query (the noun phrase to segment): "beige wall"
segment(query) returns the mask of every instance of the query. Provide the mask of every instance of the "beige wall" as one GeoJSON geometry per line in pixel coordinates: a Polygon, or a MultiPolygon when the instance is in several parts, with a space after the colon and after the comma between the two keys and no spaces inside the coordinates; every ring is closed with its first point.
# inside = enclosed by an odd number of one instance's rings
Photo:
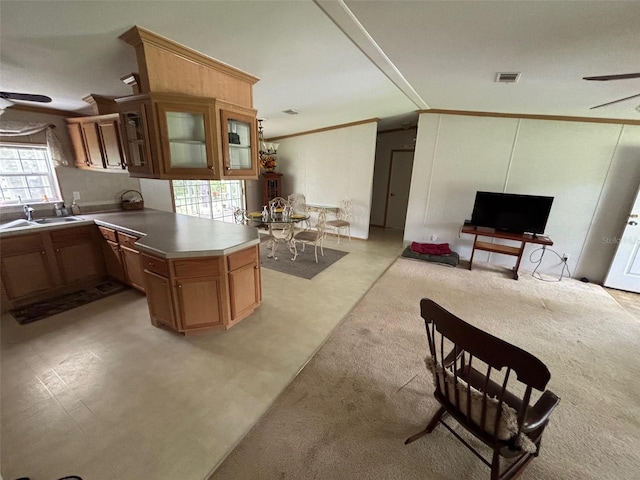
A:
{"type": "MultiPolygon", "coordinates": [[[[560,255],[570,254],[569,265],[572,275],[578,278],[585,276],[596,283],[603,280],[615,251],[615,245],[601,241],[604,236],[614,236],[622,231],[625,217],[640,183],[640,126],[524,119],[422,114],[420,118],[405,238],[406,243],[413,241],[428,242],[432,235],[437,235],[439,242],[449,242],[462,258],[469,259],[473,236],[457,234],[461,224],[471,216],[476,190],[482,190],[550,196],[555,197],[546,232],[554,242],[552,249],[560,255]]],[[[478,251],[473,259],[513,267],[515,258],[478,251]]],[[[548,251],[539,270],[556,276],[560,273],[562,265],[558,257],[548,251]]],[[[535,266],[528,258],[536,247],[529,245],[520,268],[531,271],[535,266]]]]}
{"type": "MultiPolygon", "coordinates": [[[[81,200],[78,202],[82,210],[82,205],[89,206],[112,204],[115,208],[119,203],[121,194],[128,189],[140,190],[139,180],[129,177],[128,172],[100,171],[91,171],[78,169],[73,166],[74,157],[64,118],[57,115],[44,114],[22,111],[10,108],[0,117],[0,121],[15,121],[49,123],[56,126],[55,133],[60,141],[62,148],[62,153],[69,166],[56,166],[56,171],[62,195],[67,206],[71,204],[74,190],[80,192],[81,200]]],[[[38,210],[52,210],[51,205],[43,204],[33,206],[38,210]]],[[[16,211],[22,209],[14,207],[2,207],[2,213],[16,211]]]]}
{"type": "Polygon", "coordinates": [[[338,206],[341,200],[349,198],[353,201],[353,212],[351,236],[368,239],[375,152],[377,121],[363,124],[281,139],[278,154],[278,171],[283,173],[283,197],[293,193],[303,193],[306,197],[307,203],[338,206]]]}

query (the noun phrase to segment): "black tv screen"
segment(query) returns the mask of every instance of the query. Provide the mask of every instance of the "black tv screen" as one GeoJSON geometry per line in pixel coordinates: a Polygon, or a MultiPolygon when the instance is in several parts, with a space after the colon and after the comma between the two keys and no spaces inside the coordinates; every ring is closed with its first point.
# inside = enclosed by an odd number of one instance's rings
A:
{"type": "Polygon", "coordinates": [[[471,221],[473,226],[488,227],[502,231],[516,233],[529,233],[540,234],[544,233],[554,197],[525,195],[477,191],[471,221]]]}

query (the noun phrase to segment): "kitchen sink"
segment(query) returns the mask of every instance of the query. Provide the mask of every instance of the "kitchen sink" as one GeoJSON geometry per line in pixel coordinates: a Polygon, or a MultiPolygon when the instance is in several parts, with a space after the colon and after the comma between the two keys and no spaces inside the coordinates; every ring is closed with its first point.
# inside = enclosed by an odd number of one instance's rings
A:
{"type": "Polygon", "coordinates": [[[80,221],[83,220],[82,218],[73,216],[69,216],[65,217],[55,217],[39,219],[29,222],[30,224],[41,225],[55,224],[60,223],[80,221]]]}
{"type": "Polygon", "coordinates": [[[56,217],[46,218],[29,221],[25,219],[19,219],[8,222],[0,225],[0,231],[3,230],[18,228],[33,227],[60,224],[60,223],[75,222],[85,220],[81,217],[69,216],[66,217],[56,217]]]}
{"type": "Polygon", "coordinates": [[[19,219],[17,220],[11,221],[0,225],[0,230],[15,228],[26,227],[33,226],[32,222],[23,219],[19,219]]]}

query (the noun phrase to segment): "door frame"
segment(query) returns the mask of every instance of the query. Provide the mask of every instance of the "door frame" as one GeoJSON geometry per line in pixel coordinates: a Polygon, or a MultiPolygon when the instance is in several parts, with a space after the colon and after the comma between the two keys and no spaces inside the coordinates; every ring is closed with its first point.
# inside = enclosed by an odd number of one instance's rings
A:
{"type": "Polygon", "coordinates": [[[414,157],[412,161],[416,160],[415,159],[415,149],[392,149],[390,152],[389,167],[385,192],[385,200],[384,219],[382,227],[386,229],[387,223],[387,215],[388,211],[389,195],[391,176],[393,168],[393,159],[394,153],[399,152],[414,152],[414,157]]]}

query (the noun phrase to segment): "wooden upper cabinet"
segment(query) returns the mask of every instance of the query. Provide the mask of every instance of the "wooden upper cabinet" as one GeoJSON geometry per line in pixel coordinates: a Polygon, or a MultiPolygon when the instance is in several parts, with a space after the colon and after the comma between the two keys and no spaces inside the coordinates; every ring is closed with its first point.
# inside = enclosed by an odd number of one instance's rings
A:
{"type": "Polygon", "coordinates": [[[217,110],[220,123],[218,130],[220,148],[220,155],[221,179],[256,179],[258,175],[257,123],[255,110],[219,102],[217,110]]]}
{"type": "Polygon", "coordinates": [[[102,170],[106,169],[123,170],[125,166],[125,155],[120,133],[120,120],[118,114],[110,114],[86,117],[76,117],[66,119],[68,129],[75,155],[75,164],[77,168],[102,170]]]}
{"type": "Polygon", "coordinates": [[[154,136],[148,125],[148,120],[152,110],[151,101],[147,95],[136,95],[116,100],[120,114],[121,132],[127,160],[126,166],[131,177],[154,177],[159,170],[154,168],[154,158],[159,158],[154,136]]]}
{"type": "Polygon", "coordinates": [[[174,100],[158,100],[154,102],[157,118],[163,163],[162,165],[164,174],[172,178],[211,178],[215,177],[216,138],[214,134],[215,123],[213,99],[196,98],[182,99],[178,98],[174,100]]]}
{"type": "Polygon", "coordinates": [[[128,168],[131,176],[170,179],[258,179],[257,126],[255,110],[222,102],[218,105],[217,99],[164,93],[149,93],[116,99],[120,111],[124,143],[127,147],[128,168]]]}

